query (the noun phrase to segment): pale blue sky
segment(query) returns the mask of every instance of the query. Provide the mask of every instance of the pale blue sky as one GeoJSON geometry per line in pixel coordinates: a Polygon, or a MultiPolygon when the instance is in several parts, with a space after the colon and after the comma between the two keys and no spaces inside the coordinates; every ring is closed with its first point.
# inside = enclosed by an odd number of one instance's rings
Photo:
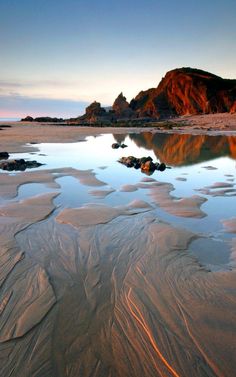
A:
{"type": "Polygon", "coordinates": [[[199,1],[129,0],[112,1],[104,0],[0,0],[0,116],[49,115],[68,117],[82,113],[85,105],[96,99],[104,105],[110,105],[122,90],[130,101],[140,90],[156,86],[168,70],[178,67],[189,66],[203,69],[227,78],[236,78],[236,0],[199,1]]]}

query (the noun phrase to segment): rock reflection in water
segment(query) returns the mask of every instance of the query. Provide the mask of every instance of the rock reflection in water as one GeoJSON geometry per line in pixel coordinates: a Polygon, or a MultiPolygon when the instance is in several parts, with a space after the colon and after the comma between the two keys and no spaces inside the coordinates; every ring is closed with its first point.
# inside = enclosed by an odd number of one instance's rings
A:
{"type": "Polygon", "coordinates": [[[142,147],[148,150],[153,150],[157,158],[167,164],[174,166],[182,166],[210,160],[216,158],[226,156],[236,159],[236,136],[220,136],[198,135],[189,135],[185,134],[181,135],[173,134],[160,134],[148,132],[137,134],[130,134],[129,137],[138,147],[142,147]]]}

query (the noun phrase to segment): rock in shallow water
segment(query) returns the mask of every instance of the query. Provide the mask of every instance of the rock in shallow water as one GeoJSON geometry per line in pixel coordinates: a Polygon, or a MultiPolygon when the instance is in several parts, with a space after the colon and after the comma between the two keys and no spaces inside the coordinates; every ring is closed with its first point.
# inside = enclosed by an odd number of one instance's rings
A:
{"type": "Polygon", "coordinates": [[[121,144],[117,143],[113,143],[112,146],[113,149],[123,148],[122,149],[127,147],[127,145],[123,143],[121,144]]]}
{"type": "Polygon", "coordinates": [[[9,157],[9,156],[8,152],[0,152],[0,159],[8,159],[9,157]]]}
{"type": "Polygon", "coordinates": [[[121,146],[117,143],[113,143],[112,146],[113,149],[117,149],[121,146]]]}
{"type": "Polygon", "coordinates": [[[43,165],[43,164],[36,161],[26,161],[23,159],[16,159],[14,160],[4,161],[0,163],[0,169],[8,171],[23,171],[29,168],[36,168],[43,165]]]}
{"type": "Polygon", "coordinates": [[[141,168],[141,171],[146,174],[151,174],[156,170],[163,171],[166,169],[166,165],[163,163],[157,163],[159,162],[154,163],[152,158],[149,156],[147,157],[137,158],[133,156],[130,156],[126,157],[121,157],[118,162],[119,162],[125,165],[125,166],[129,168],[133,167],[137,169],[141,168]]]}

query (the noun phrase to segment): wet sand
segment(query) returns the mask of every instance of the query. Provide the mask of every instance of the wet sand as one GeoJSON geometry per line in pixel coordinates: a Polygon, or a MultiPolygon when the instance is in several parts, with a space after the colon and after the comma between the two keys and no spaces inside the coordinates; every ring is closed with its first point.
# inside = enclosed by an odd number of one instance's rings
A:
{"type": "MultiPolygon", "coordinates": [[[[3,128],[0,132],[0,150],[2,151],[7,150],[12,153],[14,152],[35,151],[33,146],[25,148],[24,144],[30,143],[61,142],[69,142],[84,141],[87,136],[94,136],[107,133],[120,134],[138,133],[143,131],[173,133],[179,132],[179,133],[221,135],[236,135],[236,114],[222,113],[224,114],[215,114],[179,117],[171,119],[170,122],[174,124],[174,129],[157,129],[156,127],[145,125],[145,127],[112,127],[90,127],[64,126],[49,124],[34,122],[0,122],[0,128],[2,123],[3,124],[11,125],[11,128],[3,128]]],[[[158,128],[158,123],[156,125],[158,128]]]]}
{"type": "MultiPolygon", "coordinates": [[[[1,174],[0,196],[7,200],[0,208],[0,339],[1,373],[2,377],[171,377],[234,376],[236,365],[236,272],[209,272],[188,252],[189,244],[200,235],[169,224],[156,217],[154,206],[159,206],[169,213],[182,217],[200,218],[205,215],[200,206],[207,200],[198,195],[185,198],[177,198],[171,194],[173,187],[167,183],[161,183],[151,178],[143,178],[141,183],[122,189],[128,191],[146,187],[152,200],[153,207],[141,200],[117,207],[91,204],[69,209],[56,208],[54,201],[59,185],[55,179],[65,176],[71,176],[77,179],[90,190],[91,196],[102,196],[109,193],[106,183],[99,180],[92,170],[80,170],[66,168],[23,173],[12,176],[1,174]],[[52,188],[55,192],[38,196],[22,201],[6,202],[16,196],[19,186],[27,182],[40,182],[52,188]]],[[[70,142],[84,139],[87,135],[111,132],[107,129],[72,129],[48,126],[17,126],[1,131],[1,150],[18,152],[25,150],[24,142],[70,142]],[[49,127],[49,134],[45,135],[49,127]]],[[[204,188],[211,191],[232,189],[228,183],[217,182],[212,187],[204,188]]],[[[235,230],[235,219],[224,220],[225,231],[235,230]]],[[[123,128],[111,131],[124,133],[123,128]]],[[[232,250],[235,254],[235,243],[233,239],[232,250]]]]}
{"type": "Polygon", "coordinates": [[[0,345],[1,355],[5,355],[2,370],[3,376],[9,376],[13,368],[17,366],[14,376],[164,376],[233,376],[235,368],[235,345],[236,326],[235,319],[236,295],[235,291],[236,275],[234,271],[229,273],[211,273],[200,266],[196,259],[187,253],[188,245],[197,235],[185,230],[173,227],[156,219],[151,208],[146,208],[144,213],[136,209],[119,209],[90,206],[78,209],[64,210],[55,219],[49,215],[53,209],[52,195],[42,196],[4,207],[1,214],[7,221],[1,221],[1,243],[5,257],[4,270],[1,275],[1,310],[0,345]],[[15,233],[15,244],[11,239],[15,233]]]}

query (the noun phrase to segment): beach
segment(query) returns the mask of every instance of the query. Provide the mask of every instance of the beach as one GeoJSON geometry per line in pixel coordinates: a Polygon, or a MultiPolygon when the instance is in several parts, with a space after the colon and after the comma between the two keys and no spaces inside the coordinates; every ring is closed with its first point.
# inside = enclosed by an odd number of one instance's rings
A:
{"type": "MultiPolygon", "coordinates": [[[[208,115],[174,118],[169,121],[174,127],[145,126],[140,128],[81,127],[30,123],[6,123],[12,127],[0,129],[0,150],[16,156],[20,153],[38,160],[43,152],[40,145],[50,143],[59,145],[55,160],[59,159],[65,145],[75,144],[79,151],[78,160],[88,159],[80,167],[57,164],[21,172],[0,172],[0,242],[1,246],[0,289],[0,343],[2,376],[69,377],[100,377],[233,376],[235,372],[236,326],[235,220],[230,211],[217,214],[218,224],[207,222],[213,212],[211,206],[220,206],[217,201],[222,199],[231,208],[235,195],[235,158],[236,114],[212,114],[208,115]],[[122,166],[115,170],[118,153],[129,156],[131,152],[138,153],[138,146],[154,157],[158,156],[171,168],[160,175],[147,176],[122,166]],[[222,250],[229,244],[230,258],[216,266],[204,255],[190,252],[191,245],[204,239],[219,244],[222,250]],[[72,194],[78,196],[76,204],[69,205],[59,197],[70,188],[70,182],[78,184],[72,194]],[[110,134],[118,143],[127,142],[127,149],[115,152],[111,149],[110,134]],[[190,176],[194,163],[198,163],[193,175],[200,177],[188,191],[184,186],[194,178],[190,176]],[[226,157],[232,162],[229,172],[220,160],[219,165],[213,161],[226,157]],[[90,159],[81,153],[86,150],[86,143],[95,154],[90,159]],[[177,141],[180,136],[183,142],[176,157],[171,146],[178,148],[177,141]],[[217,136],[217,151],[208,143],[217,136]],[[20,191],[35,186],[36,193],[20,191]],[[103,152],[101,139],[108,142],[103,152]],[[210,177],[208,185],[201,176],[210,177]],[[192,155],[193,145],[198,154],[192,155]],[[161,141],[158,145],[158,136],[163,134],[161,141]],[[136,179],[127,179],[129,173],[136,179]],[[118,189],[114,176],[117,171],[117,180],[118,189]],[[114,160],[109,166],[110,155],[114,160]],[[163,145],[170,147],[166,152],[163,145]],[[83,194],[85,199],[78,199],[83,194]]],[[[47,162],[50,156],[41,156],[47,162]]]]}

